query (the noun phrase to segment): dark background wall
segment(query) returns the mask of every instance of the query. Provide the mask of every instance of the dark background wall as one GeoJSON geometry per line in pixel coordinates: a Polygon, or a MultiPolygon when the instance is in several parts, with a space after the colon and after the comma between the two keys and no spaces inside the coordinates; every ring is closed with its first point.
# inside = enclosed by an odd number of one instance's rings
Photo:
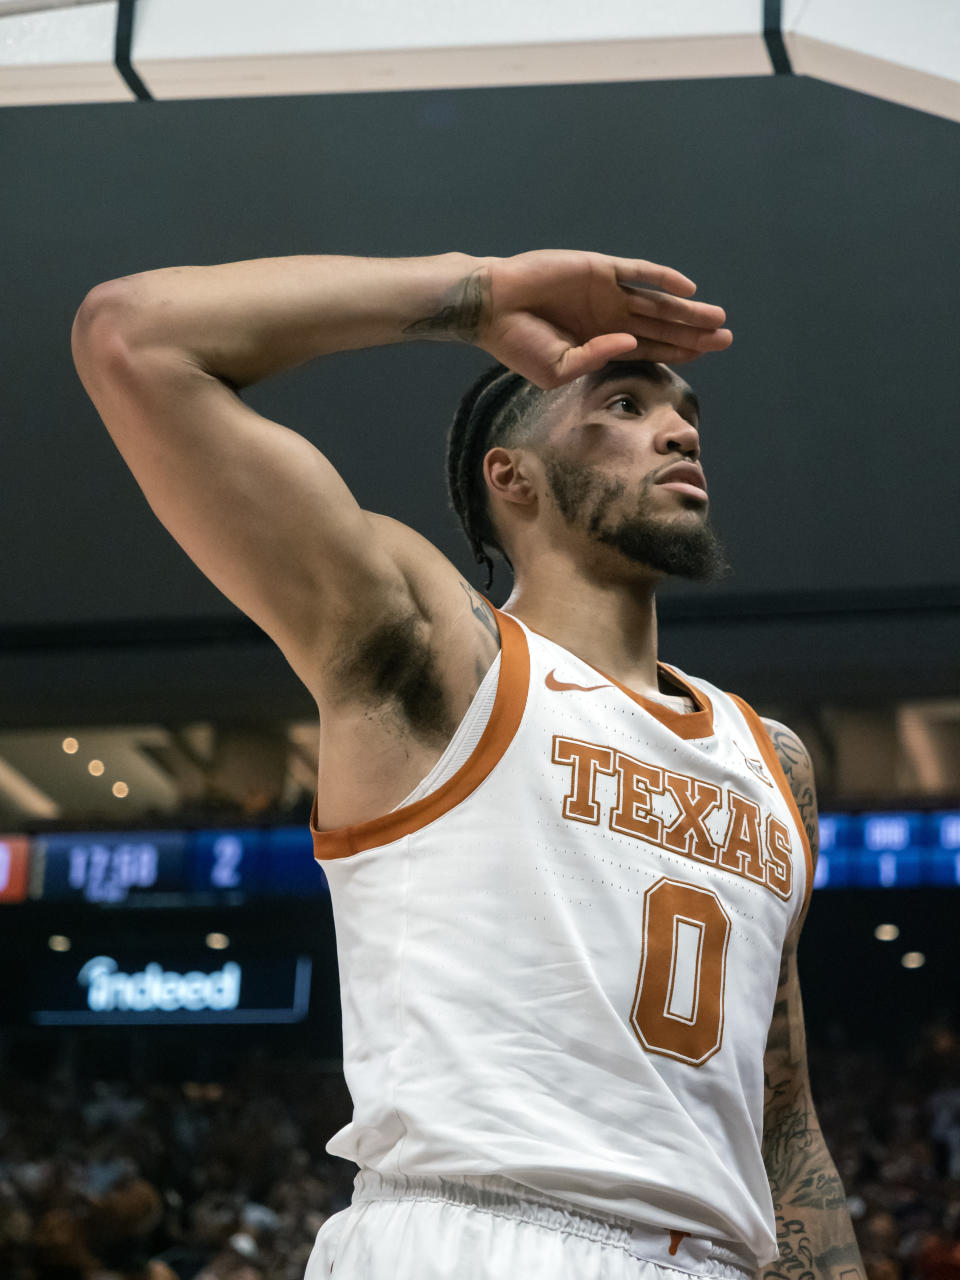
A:
{"type": "MultiPolygon", "coordinates": [[[[179,694],[185,712],[214,710],[254,684],[271,707],[309,710],[312,703],[273,649],[199,573],[154,518],[77,382],[69,355],[69,324],[87,289],[103,279],[163,266],[300,253],[419,254],[446,250],[507,254],[534,247],[583,247],[671,263],[699,281],[701,297],[725,305],[736,344],[685,369],[704,402],[703,443],[715,519],[737,572],[721,585],[666,595],[664,656],[704,676],[768,699],[789,679],[810,692],[873,698],[881,691],[941,693],[956,685],[960,591],[960,452],[955,387],[960,133],[955,124],[807,79],[760,79],[15,109],[0,112],[0,440],[0,720],[12,725],[51,718],[69,695],[75,715],[142,716],[192,662],[198,689],[179,694]]],[[[333,357],[244,393],[254,407],[304,433],[334,460],[364,505],[413,523],[470,573],[470,562],[443,494],[442,437],[460,392],[487,357],[468,348],[422,344],[333,357]]]]}

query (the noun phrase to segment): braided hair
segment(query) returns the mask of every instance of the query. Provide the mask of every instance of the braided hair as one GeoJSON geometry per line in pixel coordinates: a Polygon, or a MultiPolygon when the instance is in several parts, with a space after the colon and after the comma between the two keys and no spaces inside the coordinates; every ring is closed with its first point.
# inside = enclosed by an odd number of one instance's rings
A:
{"type": "Polygon", "coordinates": [[[491,518],[486,484],[483,475],[483,460],[488,450],[496,445],[513,445],[523,439],[542,406],[546,394],[525,378],[498,363],[481,375],[463,396],[448,433],[446,461],[449,497],[478,564],[486,566],[487,578],[484,589],[489,590],[493,579],[493,560],[488,549],[495,551],[512,567],[512,563],[501,543],[491,518]]]}

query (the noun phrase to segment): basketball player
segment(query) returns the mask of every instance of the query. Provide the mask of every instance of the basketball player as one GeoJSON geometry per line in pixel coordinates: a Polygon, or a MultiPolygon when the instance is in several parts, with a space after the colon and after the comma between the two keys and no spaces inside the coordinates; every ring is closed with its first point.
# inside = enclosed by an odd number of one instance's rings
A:
{"type": "MultiPolygon", "coordinates": [[[[317,702],[322,726],[319,781],[309,826],[334,899],[344,1022],[344,1067],[355,1115],[327,1149],[359,1164],[352,1205],[322,1226],[308,1270],[309,1280],[651,1280],[655,1269],[736,1280],[756,1271],[784,1279],[863,1276],[840,1182],[821,1135],[809,1091],[795,946],[812,887],[817,825],[810,760],[798,738],[727,693],[658,661],[654,590],[668,574],[710,578],[723,562],[708,522],[695,393],[672,369],[731,343],[722,309],[694,300],[695,284],[667,266],[585,252],[538,251],[503,259],[456,255],[400,260],[301,257],[153,271],[97,286],[82,304],[73,332],[79,375],[156,515],[211,581],[273,637],[317,702]],[[495,610],[430,543],[387,516],[362,510],[330,464],[307,440],[245,407],[238,390],[324,353],[423,338],[474,343],[499,362],[465,396],[449,436],[448,471],[453,503],[480,561],[500,553],[514,569],[513,593],[495,610]]],[[[390,388],[375,388],[357,413],[390,413],[390,388]]],[[[410,439],[410,467],[432,457],[434,443],[410,439]]]]}

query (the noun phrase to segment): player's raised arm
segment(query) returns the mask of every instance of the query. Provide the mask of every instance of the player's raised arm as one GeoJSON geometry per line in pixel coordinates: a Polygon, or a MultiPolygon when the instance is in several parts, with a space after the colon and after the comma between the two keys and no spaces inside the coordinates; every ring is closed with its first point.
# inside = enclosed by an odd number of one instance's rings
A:
{"type": "MultiPolygon", "coordinates": [[[[784,945],[777,995],[764,1058],[765,1090],[763,1153],[774,1204],[780,1257],[762,1272],[763,1280],[782,1280],[786,1277],[811,1273],[819,1280],[864,1280],[865,1272],[847,1205],[844,1189],[822,1133],[811,1093],[801,996],[797,964],[797,928],[784,945]]],[[[809,756],[799,738],[783,725],[768,720],[764,722],[796,800],[810,842],[814,865],[817,857],[817,813],[813,771],[809,756]]]]}
{"type": "MultiPolygon", "coordinates": [[[[99,285],[86,297],[73,326],[73,352],[80,377],[155,514],[208,578],[273,637],[314,696],[320,696],[325,647],[345,628],[362,629],[365,608],[387,618],[408,608],[409,588],[384,536],[384,524],[363,511],[329,461],[303,436],[254,412],[239,399],[238,389],[327,352],[401,340],[404,325],[429,312],[475,265],[466,255],[450,254],[435,258],[393,261],[293,257],[151,271],[99,285]]],[[[323,424],[330,432],[354,430],[354,422],[323,424]]]]}
{"type": "MultiPolygon", "coordinates": [[[[424,258],[379,260],[337,257],[295,257],[156,270],[108,282],[92,290],[78,312],[73,331],[74,356],[82,381],[155,514],[208,578],[273,638],[319,701],[324,670],[342,640],[392,616],[407,616],[422,597],[418,575],[444,579],[440,588],[462,602],[457,573],[438,552],[431,556],[401,525],[363,511],[333,467],[306,438],[257,414],[240,400],[238,389],[326,353],[424,338],[472,342],[544,386],[558,385],[634,347],[647,358],[683,360],[728,344],[721,309],[689,300],[695,286],[676,271],[650,263],[579,252],[539,251],[501,260],[454,253],[424,258]]],[[[353,431],[355,422],[321,423],[323,432],[353,431]]],[[[433,446],[411,440],[413,454],[433,446]]],[[[389,416],[389,396],[377,411],[389,416]]]]}

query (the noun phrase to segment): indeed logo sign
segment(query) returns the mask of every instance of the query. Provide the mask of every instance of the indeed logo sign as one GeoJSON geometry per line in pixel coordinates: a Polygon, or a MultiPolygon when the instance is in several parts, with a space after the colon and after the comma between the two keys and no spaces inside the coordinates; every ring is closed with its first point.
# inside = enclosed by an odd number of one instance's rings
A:
{"type": "Polygon", "coordinates": [[[171,1012],[183,1009],[192,1011],[236,1009],[239,1001],[242,973],[240,965],[230,961],[219,970],[209,973],[194,971],[183,974],[164,970],[160,964],[151,961],[141,972],[130,974],[120,971],[117,960],[107,956],[96,956],[85,963],[77,975],[78,984],[87,988],[87,1002],[89,1009],[95,1012],[125,1011],[142,1012],[154,1011],[171,1012]]]}

